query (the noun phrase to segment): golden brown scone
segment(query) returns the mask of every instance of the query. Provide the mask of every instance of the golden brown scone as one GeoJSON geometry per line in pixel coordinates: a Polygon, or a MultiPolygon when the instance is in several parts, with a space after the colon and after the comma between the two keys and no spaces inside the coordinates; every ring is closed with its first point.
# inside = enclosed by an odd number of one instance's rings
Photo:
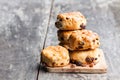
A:
{"type": "Polygon", "coordinates": [[[65,47],[66,48],[70,50],[81,50],[94,49],[99,47],[100,46],[99,37],[97,33],[93,32],[90,30],[84,30],[86,29],[82,30],[71,31],[71,34],[69,30],[69,32],[65,31],[67,32],[64,31],[60,31],[58,34],[58,36],[60,41],[60,45],[65,47]],[[63,40],[60,40],[60,38],[61,39],[63,38],[63,40]],[[64,34],[68,33],[67,34],[67,35],[64,34]],[[67,39],[64,39],[65,38],[67,39]]]}
{"type": "Polygon", "coordinates": [[[91,67],[92,67],[99,62],[101,57],[102,49],[97,48],[93,50],[77,51],[71,51],[70,53],[70,57],[71,63],[73,63],[79,66],[87,66],[87,65],[91,67]]]}
{"type": "Polygon", "coordinates": [[[63,30],[74,30],[81,29],[85,29],[86,23],[86,18],[83,16],[84,15],[79,12],[70,12],[68,13],[62,13],[57,15],[57,22],[56,20],[55,25],[58,29],[63,30]]]}
{"type": "Polygon", "coordinates": [[[57,31],[58,39],[61,43],[68,43],[68,40],[70,36],[73,32],[76,32],[80,30],[67,31],[63,30],[65,31],[61,30],[59,30],[57,31]]]}
{"type": "Polygon", "coordinates": [[[42,49],[41,58],[41,62],[47,65],[47,66],[54,67],[64,66],[68,64],[70,60],[69,55],[69,53],[67,49],[61,46],[50,46],[48,47],[43,50],[42,49]]]}

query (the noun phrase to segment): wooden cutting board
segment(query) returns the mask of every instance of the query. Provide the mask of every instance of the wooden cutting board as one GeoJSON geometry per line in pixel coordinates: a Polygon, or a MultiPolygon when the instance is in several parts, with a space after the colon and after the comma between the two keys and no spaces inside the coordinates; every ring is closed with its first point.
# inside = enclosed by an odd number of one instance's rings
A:
{"type": "Polygon", "coordinates": [[[85,67],[77,66],[74,64],[70,64],[66,66],[62,67],[50,67],[44,66],[47,71],[50,72],[73,72],[86,73],[94,73],[92,74],[97,73],[106,73],[107,71],[107,67],[104,55],[103,51],[101,54],[101,58],[100,56],[101,59],[99,63],[98,63],[93,67],[85,67]]]}

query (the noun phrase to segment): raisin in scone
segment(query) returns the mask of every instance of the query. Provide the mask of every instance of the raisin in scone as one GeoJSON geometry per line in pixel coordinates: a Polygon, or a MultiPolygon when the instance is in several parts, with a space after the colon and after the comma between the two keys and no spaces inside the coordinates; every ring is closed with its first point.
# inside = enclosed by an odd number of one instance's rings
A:
{"type": "Polygon", "coordinates": [[[70,57],[71,63],[75,64],[79,66],[87,66],[92,67],[100,61],[102,52],[102,49],[97,48],[93,50],[76,51],[70,51],[70,57]]]}
{"type": "MultiPolygon", "coordinates": [[[[99,37],[97,33],[93,32],[90,30],[84,30],[86,29],[82,30],[71,31],[71,33],[69,32],[70,35],[58,36],[58,37],[62,38],[63,36],[63,39],[65,38],[64,37],[68,37],[67,40],[63,40],[60,40],[60,45],[65,47],[66,48],[70,50],[81,50],[94,49],[99,47],[100,46],[99,37]]],[[[58,34],[60,35],[65,33],[65,31],[62,31],[58,34]]]]}
{"type": "Polygon", "coordinates": [[[85,29],[86,23],[86,18],[83,16],[84,15],[79,12],[68,12],[70,13],[66,13],[58,14],[57,17],[57,22],[56,20],[55,25],[58,29],[63,30],[74,30],[81,29],[85,29]]]}
{"type": "Polygon", "coordinates": [[[64,66],[68,64],[70,60],[69,55],[69,53],[67,49],[61,46],[50,46],[48,47],[43,50],[42,49],[41,56],[41,62],[46,65],[51,67],[55,67],[64,66]]]}

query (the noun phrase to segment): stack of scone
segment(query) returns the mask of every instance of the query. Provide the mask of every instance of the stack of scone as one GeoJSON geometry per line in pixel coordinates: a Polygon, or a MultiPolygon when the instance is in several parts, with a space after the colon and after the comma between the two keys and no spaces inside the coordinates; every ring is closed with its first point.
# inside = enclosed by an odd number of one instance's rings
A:
{"type": "Polygon", "coordinates": [[[71,13],[67,13],[59,14],[57,17],[57,21],[55,22],[55,26],[59,29],[57,35],[58,33],[58,40],[60,41],[60,45],[64,47],[69,50],[70,60],[70,62],[79,66],[88,66],[92,67],[93,66],[97,63],[99,62],[100,57],[101,49],[97,48],[100,46],[99,38],[98,34],[90,30],[86,30],[85,28],[86,24],[86,18],[79,12],[69,12],[71,13]]]}
{"type": "Polygon", "coordinates": [[[57,21],[55,22],[55,26],[59,29],[57,33],[58,35],[58,40],[60,41],[59,45],[61,46],[50,46],[42,50],[41,57],[41,62],[46,65],[52,67],[56,67],[68,65],[70,63],[76,64],[78,66],[87,66],[92,67],[100,61],[100,58],[102,50],[98,48],[100,45],[99,38],[98,34],[90,30],[86,30],[85,28],[86,24],[86,18],[79,12],[71,12],[67,13],[59,14],[57,17],[57,21]]]}

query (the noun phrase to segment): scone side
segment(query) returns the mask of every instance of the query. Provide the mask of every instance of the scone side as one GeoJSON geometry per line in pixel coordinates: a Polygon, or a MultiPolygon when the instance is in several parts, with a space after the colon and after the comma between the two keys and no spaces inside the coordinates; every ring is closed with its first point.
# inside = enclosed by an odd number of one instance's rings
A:
{"type": "Polygon", "coordinates": [[[43,64],[46,64],[46,66],[53,67],[57,67],[64,66],[68,64],[69,64],[70,59],[69,56],[68,50],[61,46],[50,46],[48,47],[43,50],[42,49],[41,56],[41,60],[43,64]]]}
{"type": "Polygon", "coordinates": [[[71,51],[70,54],[70,58],[71,62],[76,64],[77,66],[78,64],[77,65],[78,62],[80,66],[81,64],[81,66],[86,65],[92,66],[91,65],[93,66],[99,62],[100,61],[101,53],[102,53],[101,49],[97,48],[98,49],[84,51],[71,51]]]}

